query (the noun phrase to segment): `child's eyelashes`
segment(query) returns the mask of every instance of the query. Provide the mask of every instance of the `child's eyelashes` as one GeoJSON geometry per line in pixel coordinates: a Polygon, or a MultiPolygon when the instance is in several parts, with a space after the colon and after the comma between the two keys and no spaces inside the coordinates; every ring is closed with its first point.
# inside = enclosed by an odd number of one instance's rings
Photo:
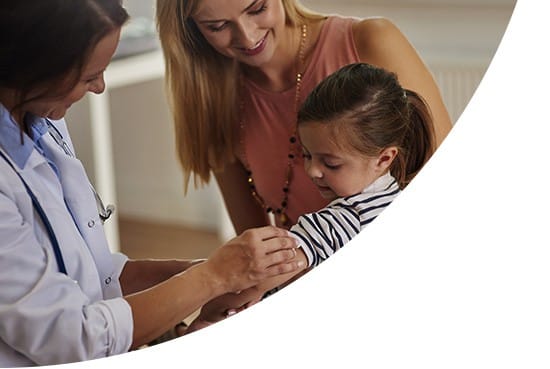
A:
{"type": "MultiPolygon", "coordinates": [[[[339,164],[330,163],[324,160],[321,160],[319,164],[320,164],[329,170],[337,170],[341,168],[343,164],[337,163],[339,164]]],[[[311,161],[312,159],[312,155],[306,152],[303,152],[302,155],[305,161],[311,161]]]]}
{"type": "Polygon", "coordinates": [[[334,165],[326,163],[324,163],[324,165],[327,169],[332,170],[338,170],[341,166],[340,164],[334,165]]]}

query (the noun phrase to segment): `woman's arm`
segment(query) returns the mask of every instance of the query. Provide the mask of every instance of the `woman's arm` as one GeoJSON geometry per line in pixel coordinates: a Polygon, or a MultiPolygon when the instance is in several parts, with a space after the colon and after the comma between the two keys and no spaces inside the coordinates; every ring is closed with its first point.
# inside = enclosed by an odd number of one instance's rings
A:
{"type": "Polygon", "coordinates": [[[277,287],[285,286],[301,276],[309,269],[306,268],[307,262],[307,258],[301,248],[297,248],[294,260],[302,266],[290,273],[273,277],[268,279],[257,285],[247,289],[239,293],[228,293],[213,299],[203,306],[199,315],[191,324],[186,331],[187,334],[203,328],[221,320],[252,305],[261,300],[265,293],[277,287]]]}
{"type": "Polygon", "coordinates": [[[120,278],[121,285],[124,295],[130,294],[147,289],[168,279],[173,276],[186,270],[192,266],[201,263],[206,259],[184,260],[173,259],[169,260],[151,259],[141,259],[139,260],[129,260],[125,265],[120,278]]]}
{"type": "Polygon", "coordinates": [[[224,170],[215,174],[217,182],[223,196],[225,204],[237,235],[248,229],[268,225],[269,221],[266,212],[257,202],[252,195],[248,183],[248,177],[245,169],[240,162],[236,162],[227,164],[224,170]]]}
{"type": "MultiPolygon", "coordinates": [[[[208,301],[223,294],[247,289],[269,278],[282,274],[292,273],[304,266],[294,259],[296,242],[286,231],[272,227],[249,230],[217,249],[207,261],[195,265],[148,289],[125,296],[132,310],[134,322],[134,330],[132,348],[138,347],[157,337],[191,314],[208,301]]],[[[124,269],[123,274],[132,270],[124,269]]],[[[126,280],[126,276],[122,275],[121,280],[126,280]]]]}
{"type": "Polygon", "coordinates": [[[389,20],[382,18],[370,18],[361,21],[354,25],[354,39],[359,56],[362,61],[384,68],[396,74],[403,87],[417,92],[425,99],[431,110],[434,121],[437,145],[441,143],[452,127],[452,123],[442,98],[438,87],[431,73],[414,48],[400,30],[389,20]]]}
{"type": "Polygon", "coordinates": [[[293,258],[304,266],[291,273],[270,278],[255,286],[238,294],[226,294],[215,299],[203,306],[199,315],[189,328],[188,333],[223,319],[228,316],[230,312],[238,312],[260,300],[265,293],[277,287],[282,287],[296,279],[306,272],[308,266],[316,266],[350,241],[356,234],[355,230],[361,230],[361,221],[358,211],[353,212],[354,217],[349,217],[352,210],[348,207],[347,211],[342,211],[342,207],[338,206],[334,208],[327,207],[322,212],[304,215],[299,218],[297,224],[291,227],[291,233],[301,246],[295,250],[297,255],[293,258]],[[337,225],[348,224],[345,233],[337,225]]]}

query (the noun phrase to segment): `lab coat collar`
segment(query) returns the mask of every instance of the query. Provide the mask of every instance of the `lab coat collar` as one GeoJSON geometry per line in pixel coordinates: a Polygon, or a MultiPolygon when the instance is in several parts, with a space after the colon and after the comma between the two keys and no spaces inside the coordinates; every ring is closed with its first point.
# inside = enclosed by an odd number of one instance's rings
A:
{"type": "Polygon", "coordinates": [[[15,164],[22,170],[25,166],[28,159],[33,151],[34,143],[30,137],[23,133],[23,141],[21,144],[21,132],[19,127],[16,123],[8,110],[0,103],[0,145],[4,151],[8,154],[15,164]]]}

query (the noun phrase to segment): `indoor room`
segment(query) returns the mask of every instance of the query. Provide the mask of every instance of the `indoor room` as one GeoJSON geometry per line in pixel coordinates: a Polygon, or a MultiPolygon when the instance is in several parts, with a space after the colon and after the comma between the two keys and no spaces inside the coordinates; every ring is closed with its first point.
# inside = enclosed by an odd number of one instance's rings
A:
{"type": "MultiPolygon", "coordinates": [[[[76,150],[95,186],[105,202],[116,206],[116,211],[106,226],[112,250],[120,250],[134,258],[195,258],[208,256],[212,250],[235,234],[215,180],[201,188],[194,188],[191,180],[188,192],[184,193],[183,177],[176,154],[173,124],[164,89],[164,61],[156,35],[154,20],[154,2],[150,0],[126,0],[125,4],[133,18],[124,31],[120,49],[105,74],[107,88],[103,94],[88,96],[72,108],[66,117],[76,150]]],[[[328,0],[304,0],[302,4],[320,13],[352,16],[361,18],[383,16],[392,20],[409,39],[430,69],[435,77],[452,120],[456,124],[494,56],[516,3],[512,0],[343,0],[336,2],[328,0]]]]}

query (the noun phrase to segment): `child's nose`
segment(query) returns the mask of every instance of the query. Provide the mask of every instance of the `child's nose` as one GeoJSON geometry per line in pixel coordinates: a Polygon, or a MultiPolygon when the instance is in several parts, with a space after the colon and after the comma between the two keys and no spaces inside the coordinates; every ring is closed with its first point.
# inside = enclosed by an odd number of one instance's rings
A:
{"type": "Polygon", "coordinates": [[[309,177],[313,179],[318,178],[322,178],[323,174],[318,165],[311,163],[306,169],[306,171],[309,177]]]}

